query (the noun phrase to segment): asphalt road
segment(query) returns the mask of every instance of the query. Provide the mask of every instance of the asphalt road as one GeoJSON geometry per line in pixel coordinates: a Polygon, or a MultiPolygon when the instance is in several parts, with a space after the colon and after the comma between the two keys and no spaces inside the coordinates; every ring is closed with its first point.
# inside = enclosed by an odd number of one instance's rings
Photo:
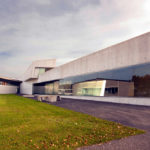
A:
{"type": "Polygon", "coordinates": [[[77,150],[150,150],[150,107],[142,106],[128,105],[111,103],[107,103],[91,101],[75,100],[62,99],[62,100],[52,104],[79,112],[85,113],[90,115],[108,120],[118,122],[125,125],[142,129],[146,130],[146,134],[139,135],[135,136],[130,136],[130,137],[118,140],[111,141],[107,143],[99,145],[95,145],[91,146],[78,148],[77,150]]]}

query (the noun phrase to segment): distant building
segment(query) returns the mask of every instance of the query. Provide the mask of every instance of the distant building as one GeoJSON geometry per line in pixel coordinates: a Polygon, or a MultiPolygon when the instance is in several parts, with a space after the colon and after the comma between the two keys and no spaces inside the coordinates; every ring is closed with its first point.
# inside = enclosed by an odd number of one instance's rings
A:
{"type": "Polygon", "coordinates": [[[0,77],[0,94],[13,94],[20,93],[20,85],[21,81],[20,80],[12,79],[13,78],[0,77]]]}
{"type": "Polygon", "coordinates": [[[65,64],[60,66],[56,66],[56,59],[42,60],[36,61],[31,64],[22,77],[22,82],[20,86],[20,94],[56,94],[60,95],[81,96],[111,96],[146,97],[150,97],[150,32],[139,36],[120,43],[98,51],[65,64]]]}

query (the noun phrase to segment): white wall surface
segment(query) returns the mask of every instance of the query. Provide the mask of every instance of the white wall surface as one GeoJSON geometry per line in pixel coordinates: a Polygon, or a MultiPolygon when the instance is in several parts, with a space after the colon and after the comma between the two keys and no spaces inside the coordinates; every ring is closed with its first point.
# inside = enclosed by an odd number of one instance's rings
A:
{"type": "Polygon", "coordinates": [[[23,94],[28,94],[32,95],[33,90],[32,86],[33,87],[32,83],[28,82],[22,82],[20,85],[20,93],[23,94]]]}
{"type": "Polygon", "coordinates": [[[32,63],[25,72],[22,76],[22,78],[21,78],[23,81],[31,78],[38,78],[38,74],[35,68],[37,67],[46,68],[54,68],[56,65],[56,59],[49,59],[45,60],[39,60],[32,62],[32,63]]]}
{"type": "Polygon", "coordinates": [[[63,65],[55,68],[39,76],[38,82],[48,81],[57,79],[61,79],[66,77],[79,75],[84,74],[101,71],[120,68],[138,64],[146,63],[150,63],[150,32],[126,41],[98,51],[78,59],[63,65]]]}
{"type": "Polygon", "coordinates": [[[17,92],[17,86],[10,86],[4,85],[0,85],[0,94],[16,94],[17,92]]]}
{"type": "Polygon", "coordinates": [[[119,103],[124,104],[137,105],[150,106],[150,98],[139,98],[133,97],[135,98],[131,97],[133,98],[129,97],[99,97],[83,96],[59,96],[62,98],[72,99],[79,100],[86,100],[95,101],[104,102],[119,103]]]}

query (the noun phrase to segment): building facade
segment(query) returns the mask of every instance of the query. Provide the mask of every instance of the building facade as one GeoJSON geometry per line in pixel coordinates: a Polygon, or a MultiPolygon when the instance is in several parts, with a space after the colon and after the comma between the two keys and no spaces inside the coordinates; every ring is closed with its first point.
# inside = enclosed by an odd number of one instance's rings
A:
{"type": "Polygon", "coordinates": [[[50,94],[74,96],[97,96],[95,97],[104,96],[108,96],[137,97],[150,97],[150,32],[144,34],[139,36],[120,43],[98,51],[65,64],[60,66],[56,66],[56,59],[40,60],[33,62],[25,72],[20,80],[21,81],[17,80],[5,78],[0,78],[0,93],[16,93],[20,92],[22,94],[50,94]]]}
{"type": "Polygon", "coordinates": [[[39,60],[32,62],[32,63],[28,68],[23,75],[21,79],[22,81],[21,85],[20,85],[21,87],[21,91],[20,89],[21,94],[33,94],[33,84],[37,82],[40,75],[41,75],[50,70],[54,68],[56,64],[56,59],[49,59],[47,60],[39,60]]]}
{"type": "Polygon", "coordinates": [[[21,81],[14,79],[4,77],[0,77],[0,94],[17,94],[18,93],[19,95],[20,91],[20,85],[21,81]]]}
{"type": "Polygon", "coordinates": [[[39,76],[34,86],[33,94],[56,94],[63,95],[86,96],[127,96],[150,97],[150,33],[147,33],[120,43],[98,51],[65,64],[54,68],[40,75],[39,76]]]}

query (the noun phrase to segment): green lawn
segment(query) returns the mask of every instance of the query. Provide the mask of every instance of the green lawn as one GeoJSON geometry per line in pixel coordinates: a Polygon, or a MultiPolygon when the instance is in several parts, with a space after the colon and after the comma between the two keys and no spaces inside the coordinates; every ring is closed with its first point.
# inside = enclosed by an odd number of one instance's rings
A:
{"type": "Polygon", "coordinates": [[[129,136],[144,133],[144,131],[138,130],[134,128],[127,127],[120,124],[100,119],[84,114],[72,111],[55,106],[46,104],[44,103],[14,95],[0,95],[0,150],[30,150],[39,149],[44,150],[51,149],[49,150],[57,149],[59,150],[74,149],[78,147],[106,142],[111,140],[118,139],[129,136]]]}

